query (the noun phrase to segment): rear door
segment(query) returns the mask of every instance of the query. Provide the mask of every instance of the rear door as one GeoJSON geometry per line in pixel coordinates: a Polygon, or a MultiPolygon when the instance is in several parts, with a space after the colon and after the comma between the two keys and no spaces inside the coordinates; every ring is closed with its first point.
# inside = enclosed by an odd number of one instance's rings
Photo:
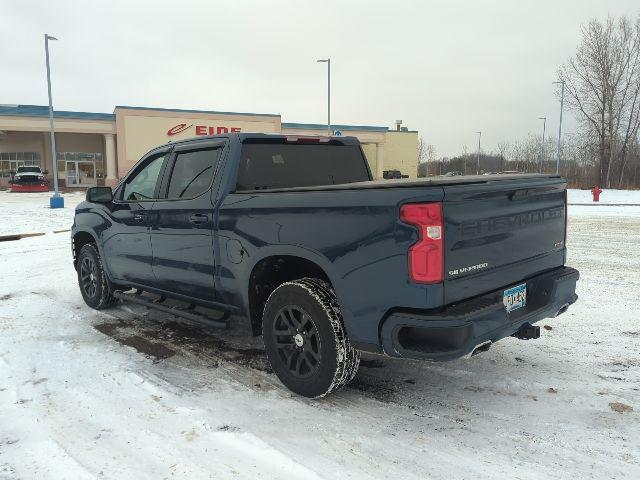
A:
{"type": "Polygon", "coordinates": [[[479,184],[445,185],[443,208],[445,223],[445,293],[445,305],[495,290],[521,281],[537,274],[563,265],[565,254],[565,182],[561,178],[537,177],[490,180],[479,184]]]}
{"type": "Polygon", "coordinates": [[[213,231],[214,212],[211,188],[222,150],[225,144],[223,140],[217,140],[176,146],[163,183],[163,198],[154,203],[151,230],[151,243],[153,251],[153,271],[155,275],[157,287],[170,292],[211,301],[215,301],[213,231]]]}

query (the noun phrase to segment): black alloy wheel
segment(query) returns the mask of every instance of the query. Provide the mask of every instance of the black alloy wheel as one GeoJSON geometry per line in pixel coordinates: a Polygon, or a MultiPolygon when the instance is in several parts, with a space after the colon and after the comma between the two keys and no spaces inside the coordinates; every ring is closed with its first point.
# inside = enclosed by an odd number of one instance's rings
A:
{"type": "Polygon", "coordinates": [[[97,269],[95,261],[90,256],[85,256],[82,260],[80,267],[80,271],[81,285],[86,296],[90,298],[95,298],[97,291],[97,269]]]}
{"type": "Polygon", "coordinates": [[[91,242],[82,246],[78,254],[76,267],[77,271],[78,282],[82,296],[86,304],[92,308],[99,310],[113,305],[117,300],[113,295],[110,288],[99,252],[96,245],[91,242]]]}
{"type": "Polygon", "coordinates": [[[277,354],[287,367],[290,374],[296,378],[303,379],[311,377],[319,367],[322,357],[321,340],[316,327],[310,315],[299,306],[289,305],[283,308],[277,313],[273,326],[273,333],[277,354]]]}
{"type": "Polygon", "coordinates": [[[328,282],[315,278],[303,278],[280,284],[267,299],[263,313],[262,333],[266,353],[274,372],[283,384],[292,391],[305,397],[318,398],[341,389],[353,379],[358,369],[360,358],[359,352],[353,348],[346,333],[335,292],[328,282]]]}

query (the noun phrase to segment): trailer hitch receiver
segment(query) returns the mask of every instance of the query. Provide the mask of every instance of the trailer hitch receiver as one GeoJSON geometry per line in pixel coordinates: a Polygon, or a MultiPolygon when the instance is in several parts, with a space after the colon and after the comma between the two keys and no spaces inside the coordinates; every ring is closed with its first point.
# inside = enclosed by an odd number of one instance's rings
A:
{"type": "Polygon", "coordinates": [[[540,337],[540,326],[534,326],[528,323],[524,323],[512,336],[522,340],[537,339],[540,337]]]}

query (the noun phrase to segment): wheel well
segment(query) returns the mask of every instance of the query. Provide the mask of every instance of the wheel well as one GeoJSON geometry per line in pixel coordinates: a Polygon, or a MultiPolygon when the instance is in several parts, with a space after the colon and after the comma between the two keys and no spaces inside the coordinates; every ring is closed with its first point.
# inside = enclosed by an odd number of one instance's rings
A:
{"type": "Polygon", "coordinates": [[[331,283],[328,277],[322,268],[312,261],[297,256],[272,256],[262,260],[255,265],[252,271],[249,282],[249,309],[252,332],[256,336],[261,334],[262,324],[262,314],[267,300],[271,293],[280,285],[285,282],[307,277],[317,278],[331,283]]]}
{"type": "Polygon", "coordinates": [[[90,233],[84,232],[79,232],[74,235],[72,247],[73,247],[73,255],[74,267],[78,266],[77,265],[77,259],[81,249],[83,246],[89,243],[95,243],[95,239],[90,233]]]}

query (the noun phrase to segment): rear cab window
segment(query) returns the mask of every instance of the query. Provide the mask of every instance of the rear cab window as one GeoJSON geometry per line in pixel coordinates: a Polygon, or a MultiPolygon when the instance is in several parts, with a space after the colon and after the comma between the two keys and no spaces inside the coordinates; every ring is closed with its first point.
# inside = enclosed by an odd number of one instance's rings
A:
{"type": "Polygon", "coordinates": [[[367,181],[371,179],[366,159],[359,145],[287,143],[243,143],[238,173],[236,191],[241,191],[331,185],[367,181]]]}
{"type": "Polygon", "coordinates": [[[209,189],[211,185],[221,151],[221,148],[196,149],[195,150],[179,151],[176,156],[168,186],[167,199],[189,199],[197,197],[209,189]]]}

